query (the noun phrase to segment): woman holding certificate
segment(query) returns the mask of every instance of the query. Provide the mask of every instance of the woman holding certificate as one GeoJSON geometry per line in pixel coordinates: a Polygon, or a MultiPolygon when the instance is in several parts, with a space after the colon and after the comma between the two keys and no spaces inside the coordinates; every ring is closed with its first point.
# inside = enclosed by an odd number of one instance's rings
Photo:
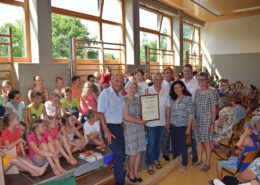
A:
{"type": "Polygon", "coordinates": [[[180,169],[180,173],[186,171],[188,162],[188,155],[186,143],[186,135],[191,133],[190,132],[191,126],[193,120],[194,114],[193,102],[190,94],[182,81],[176,81],[171,85],[170,92],[170,106],[166,109],[167,115],[166,129],[170,134],[172,146],[173,156],[174,159],[178,157],[180,155],[182,155],[182,166],[184,166],[180,169]]]}
{"type": "Polygon", "coordinates": [[[125,89],[127,93],[127,94],[124,98],[124,115],[123,113],[124,121],[125,126],[126,124],[126,129],[124,133],[125,141],[125,154],[130,155],[128,165],[129,169],[129,173],[127,175],[128,179],[132,182],[142,182],[142,178],[138,175],[138,169],[140,160],[141,152],[146,150],[145,135],[144,127],[145,121],[141,120],[140,111],[140,105],[139,98],[135,97],[135,96],[138,91],[138,86],[136,82],[134,81],[130,81],[125,85],[125,89]]]}

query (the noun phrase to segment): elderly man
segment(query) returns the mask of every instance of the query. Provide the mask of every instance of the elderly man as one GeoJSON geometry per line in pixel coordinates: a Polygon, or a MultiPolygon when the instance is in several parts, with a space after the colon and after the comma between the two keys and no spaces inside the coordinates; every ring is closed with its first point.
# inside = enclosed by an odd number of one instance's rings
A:
{"type": "Polygon", "coordinates": [[[146,127],[147,125],[147,135],[148,139],[147,154],[148,174],[152,175],[154,174],[153,165],[153,163],[158,170],[162,167],[160,163],[159,162],[160,147],[162,142],[165,130],[166,120],[166,106],[170,107],[169,106],[169,89],[162,86],[163,76],[159,73],[154,73],[152,77],[153,85],[146,90],[146,94],[158,94],[159,98],[159,106],[160,118],[159,120],[151,121],[147,122],[146,127]]]}
{"type": "Polygon", "coordinates": [[[100,117],[102,129],[102,133],[109,145],[113,153],[114,161],[114,176],[116,185],[121,185],[125,184],[126,171],[124,167],[125,144],[124,137],[124,131],[122,123],[123,119],[124,102],[122,94],[120,90],[123,84],[123,76],[120,74],[113,74],[111,78],[112,85],[108,88],[102,91],[98,99],[98,110],[100,117]]]}
{"type": "MultiPolygon", "coordinates": [[[[170,160],[169,156],[170,150],[169,152],[170,140],[170,134],[166,131],[165,131],[162,143],[162,153],[165,160],[168,161],[170,160]]],[[[170,88],[173,81],[172,82],[173,78],[173,70],[170,68],[165,68],[163,72],[163,75],[164,79],[162,83],[162,87],[164,88],[168,88],[170,92],[170,88]]]]}
{"type": "MultiPolygon", "coordinates": [[[[186,64],[183,69],[184,78],[182,80],[184,83],[187,89],[192,95],[192,100],[194,101],[195,96],[195,92],[199,89],[198,81],[193,77],[193,70],[191,65],[190,64],[186,64]]],[[[193,163],[197,162],[197,156],[196,143],[195,138],[194,140],[192,136],[191,138],[192,152],[192,157],[193,155],[192,161],[193,163]]],[[[192,129],[191,131],[191,137],[192,135],[192,129]]]]}

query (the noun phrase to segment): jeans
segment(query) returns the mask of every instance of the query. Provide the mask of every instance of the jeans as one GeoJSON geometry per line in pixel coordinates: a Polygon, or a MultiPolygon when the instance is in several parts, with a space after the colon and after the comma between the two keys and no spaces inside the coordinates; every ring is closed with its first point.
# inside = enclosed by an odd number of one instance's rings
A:
{"type": "Polygon", "coordinates": [[[162,152],[163,155],[168,156],[169,156],[170,150],[170,134],[165,130],[164,134],[161,148],[162,152]]]}
{"type": "Polygon", "coordinates": [[[196,145],[196,141],[193,137],[193,132],[191,128],[191,140],[192,154],[193,157],[197,157],[197,152],[196,145]]]}
{"type": "Polygon", "coordinates": [[[154,161],[158,160],[160,153],[160,149],[164,134],[165,130],[165,126],[158,126],[156,127],[147,127],[147,135],[148,139],[147,152],[147,163],[148,165],[152,165],[154,161]]]}
{"type": "MultiPolygon", "coordinates": [[[[110,131],[116,138],[111,137],[111,143],[109,146],[111,149],[113,153],[113,165],[115,184],[118,185],[124,185],[125,183],[126,171],[124,167],[125,153],[125,144],[123,127],[121,126],[115,126],[112,124],[107,124],[108,128],[110,131]]],[[[104,137],[104,132],[102,128],[101,131],[101,132],[104,137]]]]}
{"type": "Polygon", "coordinates": [[[182,156],[182,164],[183,166],[187,166],[188,162],[188,155],[186,143],[186,135],[185,133],[187,128],[186,126],[180,127],[176,127],[172,125],[170,125],[170,132],[172,143],[173,158],[175,159],[176,158],[181,154],[182,156]]]}

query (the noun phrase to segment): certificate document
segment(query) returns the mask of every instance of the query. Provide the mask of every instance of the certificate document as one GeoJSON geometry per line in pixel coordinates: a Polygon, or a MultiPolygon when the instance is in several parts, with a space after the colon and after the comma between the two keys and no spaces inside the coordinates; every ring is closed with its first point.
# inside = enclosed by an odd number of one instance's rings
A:
{"type": "Polygon", "coordinates": [[[157,94],[155,95],[140,96],[141,114],[141,116],[142,120],[147,121],[158,120],[160,119],[159,110],[159,98],[157,94]]]}

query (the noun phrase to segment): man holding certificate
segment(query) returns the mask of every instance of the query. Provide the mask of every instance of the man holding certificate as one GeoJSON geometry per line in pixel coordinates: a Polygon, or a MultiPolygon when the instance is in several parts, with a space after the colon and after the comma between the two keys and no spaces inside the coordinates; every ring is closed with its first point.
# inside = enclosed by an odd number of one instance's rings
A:
{"type": "MultiPolygon", "coordinates": [[[[161,73],[156,73],[152,75],[153,86],[149,87],[146,92],[147,95],[157,95],[158,99],[158,103],[153,106],[158,106],[159,112],[159,119],[147,122],[146,127],[147,125],[147,135],[148,139],[147,152],[147,156],[148,174],[152,175],[155,173],[153,169],[153,163],[157,169],[163,168],[159,162],[160,147],[161,145],[165,130],[166,120],[166,107],[169,106],[169,89],[167,88],[162,87],[162,83],[163,79],[161,73]]],[[[151,114],[156,114],[156,112],[155,112],[151,114]]],[[[150,116],[153,117],[153,115],[150,116]]]]}

